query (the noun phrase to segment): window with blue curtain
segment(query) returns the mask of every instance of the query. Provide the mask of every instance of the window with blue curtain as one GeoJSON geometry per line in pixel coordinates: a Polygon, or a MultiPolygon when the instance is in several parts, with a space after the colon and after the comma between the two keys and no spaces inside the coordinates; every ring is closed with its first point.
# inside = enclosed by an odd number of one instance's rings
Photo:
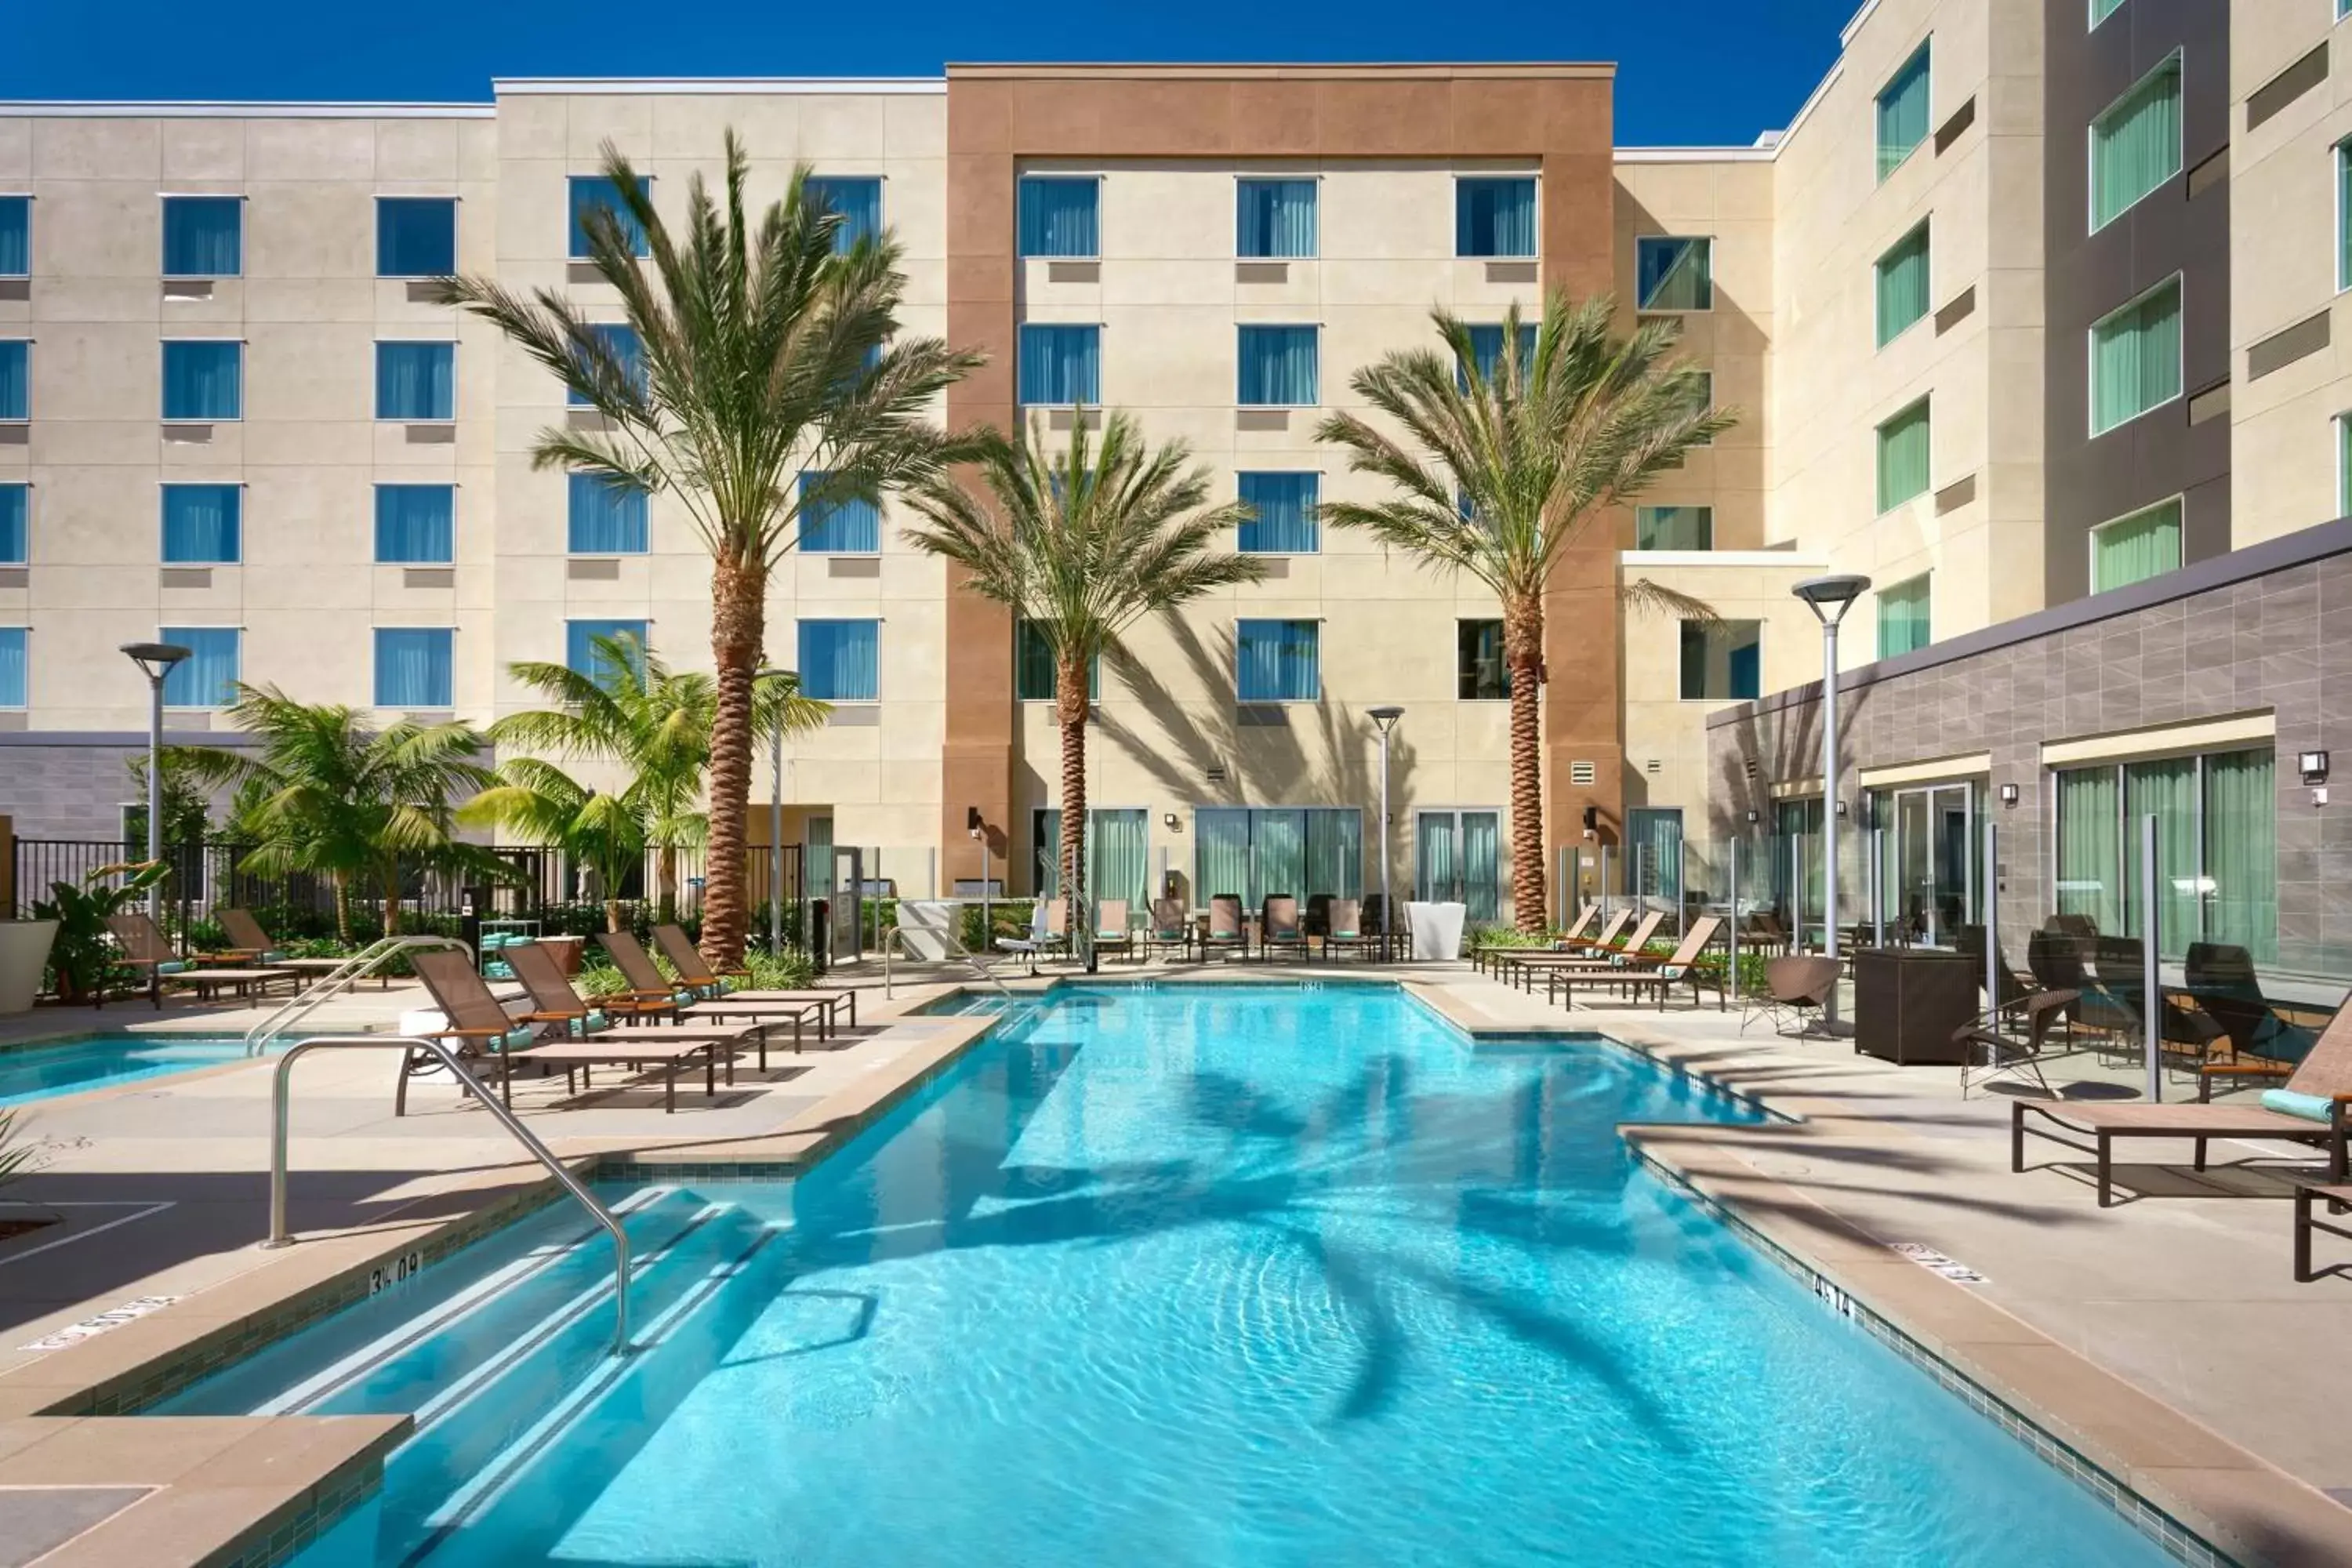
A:
{"type": "Polygon", "coordinates": [[[1023,405],[1093,405],[1100,404],[1100,327],[1096,325],[1052,325],[1024,324],[1020,329],[1017,366],[1019,400],[1023,405]]]}
{"type": "Polygon", "coordinates": [[[379,708],[420,709],[447,709],[453,705],[453,631],[448,628],[377,628],[374,635],[374,703],[379,708]]]}
{"type": "Polygon", "coordinates": [[[446,564],[454,561],[454,522],[455,486],[445,484],[380,484],[375,487],[375,560],[381,563],[418,564],[446,564]]]}
{"type": "Polygon", "coordinates": [[[1644,551],[1706,551],[1712,549],[1712,507],[1696,506],[1643,506],[1636,509],[1635,549],[1644,551]]]}
{"type": "Polygon", "coordinates": [[[1319,700],[1319,622],[1302,620],[1242,620],[1237,623],[1237,697],[1243,702],[1314,701],[1319,700]]]}
{"type": "Polygon", "coordinates": [[[1929,124],[1931,74],[1930,46],[1925,43],[1897,71],[1877,96],[1875,106],[1877,175],[1882,183],[1927,139],[1929,124]]]}
{"type": "MultiPolygon", "coordinates": [[[[586,224],[590,215],[599,211],[610,213],[617,223],[632,254],[640,257],[649,254],[644,228],[623,201],[621,194],[604,175],[572,176],[569,182],[570,257],[578,260],[591,257],[586,224]]],[[[639,175],[636,184],[640,198],[650,196],[650,177],[639,175]]]]}
{"type": "MultiPolygon", "coordinates": [[[[1051,701],[1058,699],[1058,665],[1051,644],[1035,621],[1025,619],[1016,621],[1014,654],[1016,701],[1051,701]]],[[[1099,657],[1088,662],[1088,701],[1099,700],[1099,657]]]]}
{"type": "Polygon", "coordinates": [[[1880,589],[1876,592],[1877,657],[1883,659],[1925,647],[1931,642],[1931,574],[1922,574],[1880,589]]]}
{"type": "Polygon", "coordinates": [[[574,554],[635,554],[648,552],[648,496],[614,484],[599,476],[575,473],[568,476],[567,551],[574,554]]]}
{"type": "Polygon", "coordinates": [[[0,626],[0,709],[21,709],[28,706],[28,630],[22,626],[0,626]]]}
{"type": "Polygon", "coordinates": [[[798,479],[802,501],[800,547],[804,553],[874,553],[880,550],[880,524],[878,505],[872,499],[853,497],[811,501],[812,491],[823,486],[829,476],[820,471],[803,471],[798,479]]]}
{"type": "Polygon", "coordinates": [[[1243,405],[1311,406],[1318,402],[1318,328],[1314,326],[1244,326],[1238,327],[1238,403],[1243,405]]]}
{"type": "Polygon", "coordinates": [[[234,421],[242,418],[242,342],[212,340],[166,340],[163,344],[163,419],[169,421],[234,421]]]}
{"type": "Polygon", "coordinates": [[[161,489],[161,559],[163,563],[234,563],[241,561],[241,515],[242,486],[231,484],[164,484],[161,489]]]}
{"type": "Polygon", "coordinates": [[[0,196],[0,277],[24,277],[29,275],[31,199],[24,195],[0,196]]]}
{"type": "Polygon", "coordinates": [[[379,420],[443,422],[455,419],[455,343],[447,342],[379,342],[376,346],[376,416],[379,420]]]}
{"type": "Polygon", "coordinates": [[[1312,472],[1244,472],[1238,476],[1238,499],[1252,508],[1255,515],[1238,528],[1238,549],[1248,553],[1314,553],[1319,552],[1319,475],[1312,472]]]}
{"type": "Polygon", "coordinates": [[[232,196],[167,196],[163,199],[163,276],[175,278],[232,278],[241,276],[243,199],[232,196]]]}
{"type": "Polygon", "coordinates": [[[1532,176],[1465,177],[1456,180],[1456,255],[1465,258],[1533,258],[1537,254],[1537,182],[1532,176]]]}
{"type": "Polygon", "coordinates": [[[811,201],[837,212],[844,220],[835,235],[835,252],[846,252],[862,239],[881,237],[883,182],[879,177],[810,176],[803,186],[811,201]]]}
{"type": "Polygon", "coordinates": [[[20,565],[27,563],[29,556],[29,486],[24,482],[0,484],[0,565],[20,565]]]}
{"type": "Polygon", "coordinates": [[[2092,121],[2090,129],[2090,229],[2098,231],[2179,174],[2183,166],[2182,56],[2178,50],[2144,77],[2092,121]]]}
{"type": "Polygon", "coordinates": [[[2180,277],[2177,276],[2098,321],[2091,328],[2091,435],[2099,436],[2180,396],[2183,383],[2180,277]]]}
{"type": "Polygon", "coordinates": [[[172,668],[165,678],[163,697],[166,706],[180,708],[223,708],[236,700],[235,686],[241,680],[241,630],[230,627],[163,627],[160,629],[159,641],[188,648],[191,656],[172,668]]]}
{"type": "Polygon", "coordinates": [[[0,421],[24,421],[29,419],[29,343],[22,340],[0,340],[0,421]]]}
{"type": "MultiPolygon", "coordinates": [[[[633,326],[621,323],[597,323],[590,325],[588,331],[607,355],[615,361],[635,390],[642,394],[646,384],[646,373],[640,338],[633,326]]],[[[575,388],[567,387],[567,405],[578,407],[591,405],[591,399],[575,388]]],[[[593,359],[583,352],[576,356],[583,368],[594,364],[593,359]]]]}
{"type": "Polygon", "coordinates": [[[452,197],[377,197],[377,276],[389,279],[440,277],[456,273],[457,201],[452,197]]]}
{"type": "MultiPolygon", "coordinates": [[[[1498,380],[1501,373],[1504,327],[1500,324],[1471,324],[1466,329],[1471,346],[1473,363],[1478,374],[1490,385],[1498,380]]],[[[1519,328],[1517,359],[1523,376],[1532,363],[1539,329],[1533,325],[1523,325],[1519,328]]],[[[1467,392],[1470,377],[1457,365],[1457,388],[1467,392]]]]}
{"type": "Polygon", "coordinates": [[[1025,258],[1095,258],[1099,256],[1099,226],[1100,180],[1092,176],[1070,177],[1032,176],[1018,181],[1018,226],[1019,254],[1025,258]]]}
{"type": "Polygon", "coordinates": [[[1760,622],[1754,620],[1726,620],[1713,625],[1686,619],[1680,624],[1680,697],[1685,700],[1754,700],[1760,694],[1760,622]]]}
{"type": "Polygon", "coordinates": [[[628,680],[633,673],[642,676],[644,654],[649,646],[649,623],[644,620],[585,619],[566,621],[566,667],[603,685],[628,680]],[[598,646],[600,641],[619,643],[627,652],[627,665],[617,668],[598,646]]]}
{"type": "Polygon", "coordinates": [[[803,693],[812,698],[834,703],[878,700],[878,621],[872,619],[803,619],[797,623],[799,673],[803,693]]]}
{"type": "Polygon", "coordinates": [[[1278,179],[1244,178],[1237,181],[1236,255],[1244,258],[1307,258],[1318,255],[1318,183],[1313,179],[1278,179]]]}
{"type": "Polygon", "coordinates": [[[1646,311],[1673,312],[1707,311],[1712,310],[1711,237],[1641,237],[1636,241],[1637,309],[1646,311]]]}

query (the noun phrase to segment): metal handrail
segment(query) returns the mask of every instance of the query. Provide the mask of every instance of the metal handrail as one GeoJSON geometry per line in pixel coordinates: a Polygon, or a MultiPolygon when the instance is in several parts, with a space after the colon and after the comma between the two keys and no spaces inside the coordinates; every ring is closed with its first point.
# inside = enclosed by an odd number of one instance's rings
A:
{"type": "Polygon", "coordinates": [[[270,1041],[334,997],[346,993],[398,952],[430,948],[455,948],[474,958],[474,948],[461,939],[437,935],[394,936],[381,938],[281,1005],[278,1010],[249,1028],[243,1042],[247,1057],[264,1054],[270,1041]]]}
{"type": "Polygon", "coordinates": [[[449,1069],[460,1086],[489,1111],[591,1215],[609,1233],[615,1253],[615,1321],[614,1354],[625,1354],[630,1351],[628,1290],[632,1267],[629,1239],[618,1219],[566,1168],[557,1156],[465,1068],[457,1051],[443,1041],[425,1037],[367,1036],[319,1037],[296,1043],[280,1058],[274,1077],[269,1198],[269,1236],[260,1246],[272,1250],[294,1244],[287,1222],[288,1148],[290,1068],[300,1056],[314,1048],[394,1048],[427,1051],[449,1069]]]}
{"type": "MultiPolygon", "coordinates": [[[[977,973],[992,984],[1010,1001],[1013,994],[1000,977],[975,955],[952,933],[943,929],[923,928],[925,933],[940,939],[955,957],[960,958],[977,973]]],[[[880,944],[885,964],[885,999],[893,998],[893,947],[904,943],[906,932],[901,925],[895,923],[884,929],[880,944]]],[[[916,957],[909,950],[907,956],[916,957]]]]}

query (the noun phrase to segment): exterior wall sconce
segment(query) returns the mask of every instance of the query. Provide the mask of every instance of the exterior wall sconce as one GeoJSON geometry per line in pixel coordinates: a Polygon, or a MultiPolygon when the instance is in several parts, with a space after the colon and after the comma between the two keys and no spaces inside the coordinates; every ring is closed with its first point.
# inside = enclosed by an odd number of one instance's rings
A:
{"type": "Polygon", "coordinates": [[[2316,786],[2326,784],[2329,773],[2329,753],[2326,751],[2302,752],[2298,756],[2298,767],[2305,785],[2316,786]]]}
{"type": "Polygon", "coordinates": [[[2021,796],[2020,786],[2014,783],[2003,783],[1999,789],[1999,798],[2003,806],[2014,806],[2019,803],[2021,796]]]}
{"type": "Polygon", "coordinates": [[[1178,814],[1172,812],[1163,813],[1163,826],[1170,833],[1179,833],[1182,830],[1178,814]]]}

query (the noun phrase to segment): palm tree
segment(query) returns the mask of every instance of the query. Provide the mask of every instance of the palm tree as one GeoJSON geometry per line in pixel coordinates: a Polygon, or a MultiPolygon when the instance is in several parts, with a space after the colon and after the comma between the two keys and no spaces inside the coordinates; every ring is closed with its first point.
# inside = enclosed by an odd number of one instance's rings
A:
{"type": "Polygon", "coordinates": [[[647,839],[647,823],[643,810],[625,794],[602,793],[572,778],[556,765],[538,758],[521,757],[503,761],[494,780],[458,812],[460,822],[502,826],[522,834],[537,844],[553,847],[595,870],[609,931],[622,930],[620,889],[632,864],[641,864],[647,839]]]}
{"type": "MultiPolygon", "coordinates": [[[[1444,349],[1394,352],[1350,376],[1353,391],[1395,431],[1345,412],[1323,419],[1318,438],[1347,449],[1350,470],[1386,479],[1399,494],[1381,503],[1324,502],[1320,515],[1334,526],[1364,529],[1387,546],[1486,584],[1500,600],[1511,706],[1511,883],[1517,928],[1538,933],[1546,924],[1538,709],[1545,637],[1543,595],[1561,554],[1600,517],[1642,494],[1655,478],[1737,422],[1735,410],[1709,409],[1704,374],[1671,355],[1681,329],[1670,317],[1641,321],[1628,336],[1613,331],[1614,302],[1603,295],[1578,303],[1555,291],[1528,343],[1517,305],[1507,313],[1498,341],[1519,351],[1481,356],[1468,326],[1442,308],[1432,314],[1444,349]]],[[[1644,579],[1619,590],[1633,605],[1713,622],[1707,606],[1644,579]]]]}
{"type": "Polygon", "coordinates": [[[1019,444],[992,429],[979,438],[977,462],[994,505],[943,474],[916,489],[909,499],[926,524],[907,531],[910,542],[966,569],[964,586],[1028,621],[1053,656],[1062,768],[1059,860],[1066,894],[1075,903],[1083,881],[1083,837],[1087,808],[1085,754],[1090,671],[1103,655],[1123,658],[1122,633],[1146,614],[1164,613],[1214,591],[1264,578],[1263,561],[1212,549],[1218,536],[1253,515],[1239,500],[1209,506],[1210,476],[1180,440],[1152,449],[1125,413],[1110,412],[1097,443],[1090,438],[1082,409],[1065,452],[1049,454],[1036,421],[1019,444]]]}
{"type": "Polygon", "coordinates": [[[713,558],[711,633],[716,688],[709,773],[709,885],[701,938],[707,956],[722,969],[739,963],[747,935],[746,823],[753,752],[753,682],[765,643],[767,583],[805,511],[902,487],[934,472],[958,451],[924,416],[942,389],[982,362],[932,337],[897,337],[904,282],[898,245],[886,234],[837,247],[843,217],[807,189],[808,167],[796,166],[786,196],[755,218],[746,205],[749,156],[731,130],[725,138],[724,191],[714,198],[698,174],[688,183],[684,226],[675,235],[654,208],[631,163],[607,142],[603,165],[630,226],[601,208],[583,219],[593,271],[614,290],[639,348],[625,357],[562,293],[543,289],[526,298],[487,279],[440,279],[438,298],[488,320],[602,416],[603,430],[550,427],[532,443],[532,465],[590,475],[628,492],[673,496],[713,558]]]}

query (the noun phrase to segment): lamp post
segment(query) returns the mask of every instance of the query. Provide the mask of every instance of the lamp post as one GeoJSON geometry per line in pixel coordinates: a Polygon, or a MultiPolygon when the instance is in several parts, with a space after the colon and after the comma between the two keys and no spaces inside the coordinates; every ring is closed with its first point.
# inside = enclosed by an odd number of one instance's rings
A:
{"type": "Polygon", "coordinates": [[[1381,818],[1379,837],[1381,862],[1382,957],[1385,961],[1391,951],[1391,932],[1396,917],[1391,888],[1391,860],[1390,790],[1391,735],[1405,710],[1396,705],[1382,705],[1369,709],[1368,715],[1378,729],[1381,745],[1381,818]]]}
{"type": "MultiPolygon", "coordinates": [[[[781,905],[783,857],[782,840],[782,805],[783,727],[780,718],[772,733],[772,776],[769,934],[772,957],[781,954],[781,905]]],[[[790,673],[771,667],[755,672],[755,692],[757,682],[790,673]]]]}
{"type": "MultiPolygon", "coordinates": [[[[1822,725],[1824,897],[1824,955],[1833,960],[1838,956],[1838,772],[1839,735],[1836,695],[1838,628],[1843,616],[1871,584],[1866,576],[1848,574],[1810,578],[1793,584],[1792,593],[1809,606],[1822,624],[1823,634],[1822,725]]],[[[1834,1031],[1837,1026],[1837,991],[1832,984],[1823,1009],[1825,1027],[1834,1031]]]]}
{"type": "MultiPolygon", "coordinates": [[[[121,644],[120,650],[138,667],[150,683],[151,692],[147,785],[147,859],[151,863],[161,859],[163,794],[162,762],[164,684],[171,669],[192,656],[192,650],[183,646],[158,643],[121,644]]],[[[162,928],[163,887],[160,879],[148,888],[148,915],[158,930],[162,928]]]]}

